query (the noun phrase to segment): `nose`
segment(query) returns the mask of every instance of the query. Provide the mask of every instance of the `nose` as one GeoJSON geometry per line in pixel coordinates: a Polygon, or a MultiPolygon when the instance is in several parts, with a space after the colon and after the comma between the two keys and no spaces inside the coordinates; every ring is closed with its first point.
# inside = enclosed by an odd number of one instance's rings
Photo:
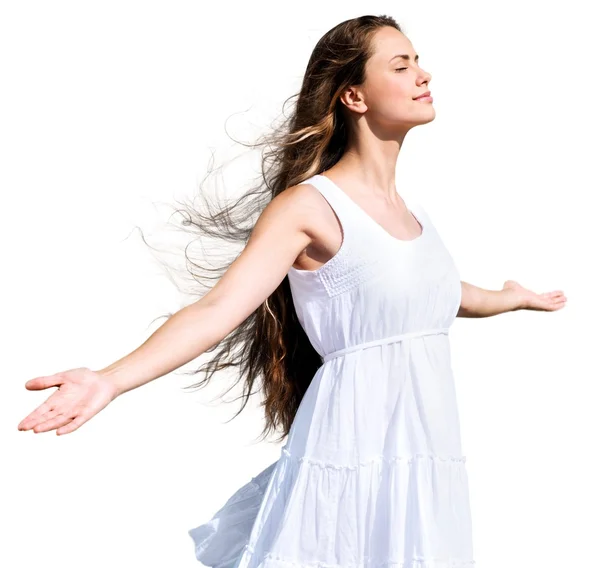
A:
{"type": "Polygon", "coordinates": [[[422,71],[418,78],[418,83],[419,85],[424,83],[428,84],[431,80],[432,76],[431,74],[423,70],[422,71]]]}

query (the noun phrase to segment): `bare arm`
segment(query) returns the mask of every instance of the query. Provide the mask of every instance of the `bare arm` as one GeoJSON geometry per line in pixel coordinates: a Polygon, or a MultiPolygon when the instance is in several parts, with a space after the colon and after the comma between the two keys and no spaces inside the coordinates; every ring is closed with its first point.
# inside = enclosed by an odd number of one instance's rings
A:
{"type": "Polygon", "coordinates": [[[178,311],[159,328],[137,349],[97,373],[113,381],[120,395],[169,373],[197,357],[219,342],[246,319],[279,285],[299,254],[310,244],[311,240],[305,221],[309,220],[310,192],[304,185],[288,188],[272,200],[261,214],[243,251],[213,288],[200,300],[178,311]]]}
{"type": "Polygon", "coordinates": [[[462,293],[461,302],[457,317],[474,318],[489,317],[503,313],[525,309],[540,311],[556,311],[566,306],[566,298],[562,290],[556,290],[539,294],[525,288],[513,280],[507,280],[504,284],[502,290],[489,290],[461,281],[461,289],[462,293]]]}

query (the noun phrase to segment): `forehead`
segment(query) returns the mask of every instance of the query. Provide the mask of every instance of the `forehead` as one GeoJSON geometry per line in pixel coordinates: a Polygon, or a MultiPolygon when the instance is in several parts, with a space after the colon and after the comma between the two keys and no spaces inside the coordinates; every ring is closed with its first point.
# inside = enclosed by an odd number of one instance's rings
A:
{"type": "Polygon", "coordinates": [[[401,54],[408,54],[413,60],[416,53],[409,39],[401,32],[396,29],[389,26],[386,26],[379,29],[373,36],[372,40],[373,54],[371,58],[374,64],[378,64],[387,65],[389,61],[394,55],[401,54]]]}

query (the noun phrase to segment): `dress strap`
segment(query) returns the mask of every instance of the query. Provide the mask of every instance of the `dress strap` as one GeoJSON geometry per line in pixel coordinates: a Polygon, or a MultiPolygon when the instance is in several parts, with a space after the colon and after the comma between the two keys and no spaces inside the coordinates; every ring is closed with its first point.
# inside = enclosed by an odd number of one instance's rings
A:
{"type": "Polygon", "coordinates": [[[350,229],[351,225],[357,220],[356,211],[348,204],[348,197],[344,194],[324,176],[316,174],[301,183],[313,185],[323,196],[327,201],[335,213],[342,227],[345,239],[350,238],[354,231],[350,229]]]}

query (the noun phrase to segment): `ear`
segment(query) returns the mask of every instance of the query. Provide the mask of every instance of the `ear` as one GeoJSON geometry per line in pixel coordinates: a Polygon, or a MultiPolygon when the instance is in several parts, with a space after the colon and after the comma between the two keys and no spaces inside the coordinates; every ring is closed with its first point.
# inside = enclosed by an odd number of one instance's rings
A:
{"type": "Polygon", "coordinates": [[[365,102],[364,94],[361,88],[357,86],[350,86],[343,91],[339,98],[340,102],[348,109],[361,114],[365,112],[368,108],[365,102]]]}

